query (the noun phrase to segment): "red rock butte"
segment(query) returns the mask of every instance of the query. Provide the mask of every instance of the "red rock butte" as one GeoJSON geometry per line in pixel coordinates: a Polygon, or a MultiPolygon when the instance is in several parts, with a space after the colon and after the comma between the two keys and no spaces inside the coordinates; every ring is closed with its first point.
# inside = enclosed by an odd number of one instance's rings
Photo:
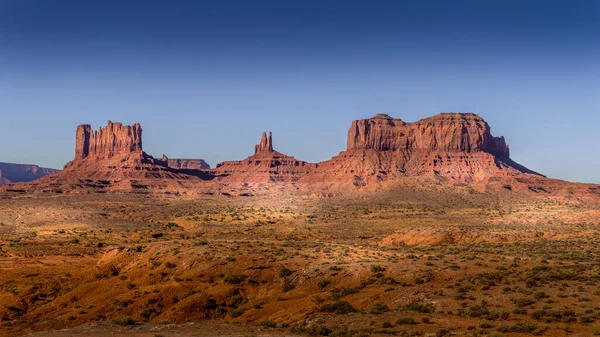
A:
{"type": "Polygon", "coordinates": [[[364,150],[371,149],[379,151],[394,151],[398,150],[435,152],[439,151],[451,153],[456,152],[463,153],[486,152],[503,157],[509,158],[509,150],[503,137],[493,137],[488,124],[478,115],[471,113],[442,113],[433,117],[420,120],[413,123],[408,123],[385,114],[380,114],[368,119],[353,121],[348,133],[347,150],[364,150]]]}
{"type": "Polygon", "coordinates": [[[129,126],[118,123],[113,123],[109,120],[105,128],[100,127],[97,131],[93,131],[90,125],[78,125],[76,133],[76,139],[75,160],[91,157],[102,158],[110,158],[117,154],[136,152],[142,152],[142,127],[137,123],[129,126]]]}

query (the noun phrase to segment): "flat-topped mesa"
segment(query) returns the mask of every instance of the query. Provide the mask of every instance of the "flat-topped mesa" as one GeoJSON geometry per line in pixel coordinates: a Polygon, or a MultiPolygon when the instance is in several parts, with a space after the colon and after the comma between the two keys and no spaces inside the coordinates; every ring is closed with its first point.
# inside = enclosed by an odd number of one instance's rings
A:
{"type": "Polygon", "coordinates": [[[59,170],[41,167],[37,165],[6,163],[0,162],[0,179],[4,179],[5,181],[16,182],[26,182],[35,180],[52,173],[53,173],[59,170]]]}
{"type": "Polygon", "coordinates": [[[398,150],[434,152],[438,151],[451,153],[460,152],[466,153],[485,152],[505,158],[509,158],[509,149],[503,137],[492,137],[491,129],[484,119],[473,113],[441,113],[437,115],[408,124],[400,119],[393,118],[385,114],[380,114],[368,119],[353,121],[348,133],[347,150],[361,150],[394,151],[398,150]]]}
{"type": "Polygon", "coordinates": [[[87,124],[79,125],[76,132],[76,148],[75,159],[84,159],[90,157],[107,159],[112,157],[117,154],[137,152],[142,152],[142,127],[137,123],[130,126],[108,121],[107,126],[103,128],[101,127],[96,131],[92,130],[91,126],[87,124]]]}
{"type": "Polygon", "coordinates": [[[275,152],[273,148],[272,141],[272,132],[269,132],[269,134],[268,139],[266,132],[262,132],[261,140],[259,144],[255,145],[255,151],[254,155],[269,155],[275,152]]]}
{"type": "Polygon", "coordinates": [[[166,162],[170,168],[178,169],[195,170],[205,170],[210,169],[210,165],[206,161],[202,159],[176,158],[168,158],[164,153],[161,160],[166,162]]]}

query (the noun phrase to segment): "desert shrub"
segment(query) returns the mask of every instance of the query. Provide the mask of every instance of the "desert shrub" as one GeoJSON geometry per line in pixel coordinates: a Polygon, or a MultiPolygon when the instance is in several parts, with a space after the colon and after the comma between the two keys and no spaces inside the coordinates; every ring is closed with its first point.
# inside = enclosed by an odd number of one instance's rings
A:
{"type": "Polygon", "coordinates": [[[397,319],[396,324],[401,325],[417,324],[416,323],[416,321],[411,317],[401,317],[397,319]]]}
{"type": "Polygon", "coordinates": [[[130,303],[130,301],[128,300],[115,300],[114,303],[116,305],[124,308],[128,306],[130,303]]]}
{"type": "Polygon", "coordinates": [[[449,328],[441,328],[436,332],[435,336],[437,337],[441,337],[449,335],[451,331],[449,328]]]}
{"type": "Polygon", "coordinates": [[[539,300],[538,301],[547,297],[549,297],[545,294],[546,293],[542,291],[538,291],[536,292],[535,292],[533,296],[535,300],[539,300]]]}
{"type": "Polygon", "coordinates": [[[229,312],[230,317],[235,318],[236,318],[242,315],[245,311],[244,309],[240,308],[236,309],[235,309],[229,312]]]}
{"type": "Polygon", "coordinates": [[[539,327],[538,325],[534,323],[527,322],[521,323],[522,322],[510,325],[506,324],[507,325],[500,325],[497,329],[497,331],[502,332],[528,333],[532,333],[538,329],[539,327]]]}
{"type": "Polygon", "coordinates": [[[490,313],[488,317],[490,319],[494,319],[507,320],[510,315],[510,313],[506,311],[502,310],[498,310],[500,311],[492,312],[490,313]]]}
{"type": "Polygon", "coordinates": [[[337,314],[346,314],[358,311],[347,302],[343,301],[338,301],[340,302],[329,303],[331,304],[325,304],[319,307],[317,311],[322,312],[329,312],[337,314]]]}
{"type": "Polygon", "coordinates": [[[540,320],[543,316],[544,318],[545,312],[542,310],[537,310],[533,312],[529,315],[534,319],[537,320],[540,320]]]}
{"type": "Polygon", "coordinates": [[[489,311],[486,306],[482,304],[483,305],[476,305],[469,307],[468,314],[471,317],[478,317],[485,316],[489,315],[489,311]]]}
{"type": "Polygon", "coordinates": [[[327,280],[322,280],[317,283],[317,284],[320,288],[324,288],[331,284],[331,281],[327,280]]]}
{"type": "Polygon", "coordinates": [[[378,302],[374,303],[372,308],[370,311],[371,314],[381,314],[389,311],[389,307],[385,304],[383,303],[378,302]]]}
{"type": "Polygon", "coordinates": [[[579,321],[582,323],[591,323],[595,322],[598,318],[598,315],[596,314],[586,314],[579,317],[579,321]]]}
{"type": "Polygon", "coordinates": [[[483,329],[492,328],[494,326],[491,322],[485,321],[483,322],[478,326],[483,329]]]}
{"type": "Polygon", "coordinates": [[[361,289],[371,284],[374,284],[376,281],[376,279],[372,277],[369,277],[369,278],[362,280],[359,286],[361,289]]]}
{"type": "Polygon", "coordinates": [[[147,320],[158,314],[158,312],[152,307],[147,307],[141,312],[140,313],[140,317],[147,320]]]}
{"type": "Polygon", "coordinates": [[[292,274],[292,271],[289,269],[285,267],[282,267],[279,272],[279,275],[282,277],[286,277],[292,274]]]}
{"type": "Polygon", "coordinates": [[[528,306],[536,302],[529,298],[520,298],[516,300],[515,303],[517,307],[523,307],[528,306]]]}
{"type": "Polygon", "coordinates": [[[344,296],[346,296],[357,293],[361,290],[360,289],[356,287],[347,287],[343,289],[340,295],[343,297],[344,296]]]}
{"type": "Polygon", "coordinates": [[[407,311],[413,311],[423,313],[433,313],[435,312],[435,308],[433,304],[422,300],[416,299],[415,299],[410,302],[402,307],[402,310],[407,311]]]}
{"type": "Polygon", "coordinates": [[[112,324],[124,326],[133,325],[136,323],[134,319],[128,316],[124,316],[126,317],[117,317],[112,319],[111,322],[112,324]]]}
{"type": "Polygon", "coordinates": [[[324,326],[318,325],[312,325],[308,326],[304,325],[298,325],[300,326],[295,326],[291,328],[291,332],[297,334],[302,334],[312,336],[328,336],[334,331],[329,328],[324,326]]]}
{"type": "Polygon", "coordinates": [[[292,283],[288,282],[285,282],[282,286],[282,291],[285,292],[291,291],[291,290],[295,288],[295,287],[292,283]]]}
{"type": "Polygon", "coordinates": [[[242,296],[239,293],[234,295],[226,302],[227,306],[237,308],[244,304],[248,302],[248,300],[242,296]]]}
{"type": "Polygon", "coordinates": [[[495,272],[493,273],[483,273],[471,276],[468,280],[472,283],[487,286],[494,286],[501,281],[505,275],[504,273],[500,272],[495,272]]]}
{"type": "Polygon", "coordinates": [[[243,282],[246,278],[246,276],[245,275],[237,274],[238,275],[233,274],[227,276],[224,281],[227,283],[232,284],[239,284],[243,282]]]}
{"type": "Polygon", "coordinates": [[[516,307],[512,310],[512,314],[519,315],[526,314],[525,308],[524,310],[522,307],[516,307]]]}
{"type": "Polygon", "coordinates": [[[218,306],[215,310],[215,312],[213,318],[217,319],[220,318],[224,317],[227,313],[227,312],[226,308],[222,307],[223,306],[218,306]]]}
{"type": "Polygon", "coordinates": [[[264,320],[260,322],[259,325],[267,327],[275,328],[277,325],[277,323],[273,321],[268,320],[264,320]]]}
{"type": "Polygon", "coordinates": [[[386,276],[387,277],[383,277],[379,280],[380,284],[384,284],[389,285],[398,284],[398,283],[394,278],[386,276]]]}
{"type": "Polygon", "coordinates": [[[370,268],[371,272],[374,273],[380,273],[384,271],[385,269],[385,268],[378,265],[371,265],[370,268]]]}

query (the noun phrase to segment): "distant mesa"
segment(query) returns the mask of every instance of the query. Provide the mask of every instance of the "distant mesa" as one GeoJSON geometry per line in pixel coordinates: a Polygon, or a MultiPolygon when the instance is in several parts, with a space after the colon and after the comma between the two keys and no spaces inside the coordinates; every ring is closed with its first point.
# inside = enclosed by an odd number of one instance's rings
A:
{"type": "Polygon", "coordinates": [[[8,184],[12,182],[30,182],[55,172],[59,170],[48,168],[40,167],[37,165],[22,164],[6,163],[0,162],[0,186],[8,184]]]}
{"type": "Polygon", "coordinates": [[[209,164],[205,160],[201,159],[193,159],[173,158],[169,158],[163,153],[162,160],[167,162],[169,167],[174,169],[197,170],[207,170],[211,168],[209,164]]]}

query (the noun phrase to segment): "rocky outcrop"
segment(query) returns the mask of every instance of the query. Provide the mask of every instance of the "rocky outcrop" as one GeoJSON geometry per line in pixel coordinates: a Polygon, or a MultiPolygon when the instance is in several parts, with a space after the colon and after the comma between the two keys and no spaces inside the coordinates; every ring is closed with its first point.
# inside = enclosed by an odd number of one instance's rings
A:
{"type": "Polygon", "coordinates": [[[271,181],[292,182],[309,173],[317,167],[317,164],[312,164],[298,160],[291,156],[286,155],[274,150],[272,133],[263,132],[260,143],[255,146],[255,154],[243,160],[237,161],[228,161],[218,164],[214,171],[217,177],[221,180],[225,180],[238,183],[253,182],[266,182],[271,181]]]}
{"type": "Polygon", "coordinates": [[[0,178],[2,184],[6,184],[10,182],[27,182],[35,180],[52,173],[56,172],[57,170],[48,168],[40,167],[37,165],[20,164],[8,163],[0,163],[0,178]]]}
{"type": "Polygon", "coordinates": [[[503,137],[493,137],[488,124],[478,115],[471,113],[442,113],[432,117],[423,119],[413,123],[406,123],[400,119],[396,119],[384,114],[378,114],[372,118],[354,121],[351,126],[348,133],[347,150],[363,150],[372,149],[378,151],[394,151],[398,150],[411,151],[423,151],[432,152],[441,151],[449,153],[468,153],[485,152],[505,158],[509,158],[509,149],[503,137]]]}
{"type": "Polygon", "coordinates": [[[165,155],[163,155],[162,160],[167,162],[170,168],[188,170],[206,170],[210,169],[210,165],[202,159],[191,159],[173,158],[169,158],[165,155]]]}
{"type": "Polygon", "coordinates": [[[90,157],[99,158],[110,158],[117,154],[129,153],[142,151],[142,129],[140,124],[126,125],[119,123],[113,123],[109,120],[106,127],[101,127],[96,131],[92,130],[91,126],[87,124],[78,126],[76,133],[76,146],[75,159],[82,159],[90,157]]]}

